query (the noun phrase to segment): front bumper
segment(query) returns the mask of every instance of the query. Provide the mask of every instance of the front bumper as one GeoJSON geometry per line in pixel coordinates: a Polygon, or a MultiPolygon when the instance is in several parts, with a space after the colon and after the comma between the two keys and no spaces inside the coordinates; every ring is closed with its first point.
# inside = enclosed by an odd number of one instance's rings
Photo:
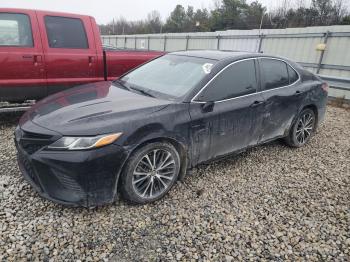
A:
{"type": "Polygon", "coordinates": [[[127,158],[127,151],[122,147],[115,145],[110,145],[99,149],[84,151],[49,151],[44,148],[37,151],[28,153],[28,150],[23,149],[19,140],[17,137],[15,141],[18,152],[18,163],[21,171],[24,177],[41,196],[45,198],[61,204],[76,206],[92,207],[114,202],[117,191],[117,184],[120,172],[127,158]]]}

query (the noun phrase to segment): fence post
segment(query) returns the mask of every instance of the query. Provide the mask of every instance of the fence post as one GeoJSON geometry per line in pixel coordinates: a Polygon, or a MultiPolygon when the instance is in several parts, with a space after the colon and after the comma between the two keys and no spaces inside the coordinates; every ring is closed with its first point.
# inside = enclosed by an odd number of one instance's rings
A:
{"type": "Polygon", "coordinates": [[[124,49],[126,49],[127,39],[126,35],[124,38],[124,49]]]}
{"type": "Polygon", "coordinates": [[[136,35],[134,41],[135,41],[134,46],[135,51],[137,48],[137,40],[136,35]]]}
{"type": "MultiPolygon", "coordinates": [[[[326,50],[322,50],[320,56],[318,65],[316,73],[319,74],[319,73],[321,69],[322,64],[325,51],[326,50]]],[[[328,40],[329,34],[330,36],[330,31],[327,31],[324,35],[324,39],[323,43],[326,45],[328,40]]]]}
{"type": "Polygon", "coordinates": [[[165,34],[164,36],[164,46],[163,50],[165,53],[166,49],[166,46],[167,38],[165,34]]]}
{"type": "Polygon", "coordinates": [[[150,49],[150,36],[148,36],[147,41],[147,46],[149,52],[150,49]]]}
{"type": "Polygon", "coordinates": [[[189,45],[189,41],[190,37],[188,34],[186,37],[186,50],[188,50],[189,45]]]}
{"type": "Polygon", "coordinates": [[[259,34],[259,41],[258,52],[261,53],[262,52],[261,47],[262,49],[262,43],[265,36],[264,34],[259,34]]]}
{"type": "Polygon", "coordinates": [[[217,40],[217,50],[220,50],[220,42],[221,36],[219,35],[216,36],[217,40]]]}

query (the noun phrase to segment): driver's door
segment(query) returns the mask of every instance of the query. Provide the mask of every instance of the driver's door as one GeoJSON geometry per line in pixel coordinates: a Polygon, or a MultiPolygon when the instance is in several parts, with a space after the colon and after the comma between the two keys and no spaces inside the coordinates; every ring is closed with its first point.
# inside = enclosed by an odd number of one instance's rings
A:
{"type": "Polygon", "coordinates": [[[263,119],[264,107],[264,99],[258,91],[258,81],[256,71],[256,63],[255,59],[246,59],[231,64],[222,71],[198,94],[190,105],[192,148],[192,156],[195,164],[233,152],[258,143],[263,119]]]}

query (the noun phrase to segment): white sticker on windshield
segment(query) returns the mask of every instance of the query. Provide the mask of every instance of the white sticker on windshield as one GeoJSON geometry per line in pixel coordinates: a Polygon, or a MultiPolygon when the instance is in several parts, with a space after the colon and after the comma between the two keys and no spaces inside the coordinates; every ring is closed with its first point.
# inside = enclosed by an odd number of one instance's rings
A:
{"type": "Polygon", "coordinates": [[[214,64],[208,63],[207,63],[202,66],[203,70],[205,73],[205,74],[209,74],[211,72],[213,65],[214,64]]]}

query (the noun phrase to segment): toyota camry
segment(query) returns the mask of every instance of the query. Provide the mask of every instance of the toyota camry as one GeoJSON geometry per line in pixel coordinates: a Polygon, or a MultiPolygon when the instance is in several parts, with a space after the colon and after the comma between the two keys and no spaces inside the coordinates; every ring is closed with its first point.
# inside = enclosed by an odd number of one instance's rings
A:
{"type": "Polygon", "coordinates": [[[282,138],[290,147],[302,147],[308,142],[325,116],[328,86],[318,77],[288,59],[255,53],[215,51],[185,51],[166,54],[127,73],[114,82],[102,82],[80,86],[55,94],[40,101],[24,114],[15,132],[15,140],[18,152],[18,163],[23,176],[45,198],[64,204],[91,207],[113,202],[119,194],[130,203],[143,204],[159,200],[171,189],[176,181],[185,177],[188,171],[199,164],[242,151],[247,148],[282,138]]]}

